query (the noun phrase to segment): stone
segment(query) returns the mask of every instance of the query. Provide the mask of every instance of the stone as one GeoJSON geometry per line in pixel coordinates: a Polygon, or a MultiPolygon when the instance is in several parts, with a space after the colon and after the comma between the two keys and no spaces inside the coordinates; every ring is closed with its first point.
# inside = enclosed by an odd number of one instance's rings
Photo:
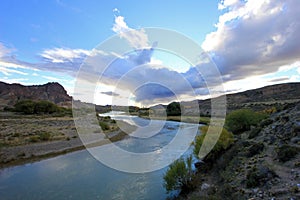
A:
{"type": "Polygon", "coordinates": [[[209,184],[205,183],[204,182],[201,186],[201,190],[206,190],[211,187],[209,184]]]}

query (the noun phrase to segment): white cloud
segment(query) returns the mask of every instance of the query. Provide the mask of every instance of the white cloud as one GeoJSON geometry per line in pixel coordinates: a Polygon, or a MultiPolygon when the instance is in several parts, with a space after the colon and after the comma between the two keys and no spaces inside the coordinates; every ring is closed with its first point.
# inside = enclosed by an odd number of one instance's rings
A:
{"type": "Polygon", "coordinates": [[[20,62],[20,64],[15,57],[11,55],[12,52],[17,50],[10,48],[7,47],[1,43],[0,44],[0,72],[5,75],[8,76],[12,75],[10,74],[28,75],[27,73],[19,70],[17,69],[30,69],[31,67],[26,65],[26,64],[20,62]]]}
{"type": "Polygon", "coordinates": [[[142,29],[138,30],[130,28],[126,23],[123,16],[115,16],[115,22],[112,29],[115,33],[119,34],[119,35],[127,40],[131,46],[137,49],[148,48],[149,46],[148,41],[148,37],[144,30],[142,29]]]}
{"type": "Polygon", "coordinates": [[[236,80],[246,78],[250,76],[256,76],[274,72],[278,70],[280,66],[289,65],[300,60],[300,42],[299,38],[300,26],[300,14],[299,16],[300,5],[297,0],[280,0],[276,1],[262,0],[249,0],[247,1],[223,0],[218,8],[226,9],[226,12],[219,17],[219,21],[216,25],[217,30],[207,35],[205,40],[202,45],[202,48],[210,53],[220,70],[223,76],[228,78],[224,80],[236,80]]]}
{"type": "Polygon", "coordinates": [[[238,2],[239,4],[239,0],[222,0],[218,5],[218,9],[221,10],[222,10],[230,6],[233,6],[237,4],[238,2]]]}
{"type": "Polygon", "coordinates": [[[8,76],[12,73],[14,73],[22,75],[29,75],[27,73],[20,71],[12,69],[11,69],[4,67],[0,66],[0,72],[4,73],[3,74],[8,76]]]}
{"type": "Polygon", "coordinates": [[[293,63],[292,64],[280,66],[278,71],[281,72],[285,72],[293,69],[297,69],[298,68],[299,70],[300,65],[300,61],[297,61],[293,63]]]}
{"type": "Polygon", "coordinates": [[[24,69],[28,69],[32,68],[30,66],[16,63],[12,62],[14,61],[9,62],[9,61],[0,60],[0,66],[8,68],[12,68],[17,69],[17,68],[24,69]]]}
{"type": "Polygon", "coordinates": [[[59,63],[72,62],[76,60],[77,59],[83,59],[90,54],[90,51],[82,49],[75,49],[59,48],[56,48],[52,49],[47,49],[43,51],[40,55],[42,58],[54,63],[59,63]]]}
{"type": "Polygon", "coordinates": [[[115,8],[114,7],[113,12],[119,14],[121,12],[117,9],[119,8],[115,8]]]}

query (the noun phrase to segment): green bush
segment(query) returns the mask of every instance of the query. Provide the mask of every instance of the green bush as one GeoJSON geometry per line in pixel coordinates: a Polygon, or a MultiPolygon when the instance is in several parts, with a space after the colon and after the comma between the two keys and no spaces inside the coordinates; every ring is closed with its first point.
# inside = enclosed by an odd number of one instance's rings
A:
{"type": "Polygon", "coordinates": [[[248,109],[242,109],[234,111],[227,115],[226,120],[226,127],[227,127],[229,131],[231,131],[235,134],[237,134],[250,130],[250,127],[253,126],[257,125],[259,123],[268,116],[267,115],[267,114],[262,113],[258,113],[248,109]]]}
{"type": "Polygon", "coordinates": [[[13,106],[15,107],[15,111],[17,112],[21,112],[25,114],[34,114],[35,110],[35,103],[33,101],[29,100],[23,100],[18,102],[13,106]]]}
{"type": "Polygon", "coordinates": [[[59,110],[58,106],[51,102],[42,100],[43,101],[39,101],[35,102],[35,113],[38,114],[40,113],[45,114],[43,113],[47,114],[51,114],[55,112],[59,111],[59,110]]]}
{"type": "MultiPolygon", "coordinates": [[[[223,128],[219,138],[212,150],[207,156],[206,158],[209,159],[214,159],[219,156],[219,154],[230,147],[234,142],[234,135],[230,132],[229,132],[224,128],[223,128]]],[[[198,157],[199,152],[205,138],[208,130],[208,126],[203,126],[199,129],[201,129],[201,133],[200,135],[196,137],[194,144],[194,154],[198,157]]]]}
{"type": "Polygon", "coordinates": [[[40,141],[40,137],[37,135],[32,135],[34,136],[30,136],[29,141],[34,143],[40,141]]]}
{"type": "Polygon", "coordinates": [[[72,113],[72,109],[68,108],[60,107],[58,107],[58,110],[56,112],[52,113],[52,116],[55,117],[59,117],[68,116],[72,117],[73,116],[72,113]]]}
{"type": "Polygon", "coordinates": [[[111,129],[110,128],[110,127],[106,122],[100,121],[99,124],[103,132],[104,131],[111,129]]]}
{"type": "Polygon", "coordinates": [[[42,132],[40,133],[39,134],[39,139],[43,141],[47,141],[50,140],[51,136],[52,135],[48,132],[42,132]]]}
{"type": "Polygon", "coordinates": [[[169,192],[175,190],[181,190],[181,193],[185,193],[193,189],[194,188],[193,179],[194,173],[192,169],[192,156],[190,156],[185,160],[181,158],[173,162],[169,167],[163,178],[164,178],[164,186],[168,193],[169,192]]]}
{"type": "Polygon", "coordinates": [[[13,106],[15,107],[14,111],[19,112],[21,112],[25,114],[52,114],[52,113],[64,111],[64,109],[59,107],[55,104],[51,102],[42,100],[40,101],[24,100],[22,100],[18,102],[13,106]]]}

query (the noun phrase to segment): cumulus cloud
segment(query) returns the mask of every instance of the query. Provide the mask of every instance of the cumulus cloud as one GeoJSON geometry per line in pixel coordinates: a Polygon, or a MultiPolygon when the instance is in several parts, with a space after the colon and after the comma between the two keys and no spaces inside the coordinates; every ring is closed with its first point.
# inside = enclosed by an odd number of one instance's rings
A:
{"type": "Polygon", "coordinates": [[[299,16],[300,5],[297,0],[280,0],[276,1],[262,0],[250,0],[246,1],[236,0],[224,0],[219,5],[219,9],[225,9],[225,13],[219,17],[219,21],[216,25],[217,30],[207,35],[205,40],[202,45],[203,49],[209,52],[213,59],[216,63],[225,79],[225,81],[230,80],[236,80],[245,78],[249,76],[261,75],[274,72],[278,70],[280,66],[290,64],[300,60],[300,42],[299,38],[300,26],[300,14],[299,16]]]}
{"type": "Polygon", "coordinates": [[[128,27],[127,23],[124,21],[124,17],[122,16],[115,16],[115,22],[112,29],[114,32],[120,35],[120,37],[124,38],[128,41],[131,46],[137,49],[145,48],[149,47],[148,38],[148,37],[144,30],[142,29],[138,30],[134,29],[128,27]]]}

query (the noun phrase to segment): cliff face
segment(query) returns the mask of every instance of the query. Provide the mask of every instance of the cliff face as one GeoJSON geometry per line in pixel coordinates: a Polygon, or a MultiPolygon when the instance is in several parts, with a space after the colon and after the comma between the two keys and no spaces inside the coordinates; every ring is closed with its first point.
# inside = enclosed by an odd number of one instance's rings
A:
{"type": "Polygon", "coordinates": [[[35,100],[47,100],[59,105],[66,106],[71,103],[72,97],[68,95],[65,89],[58,83],[53,82],[42,85],[24,86],[20,84],[9,84],[2,82],[0,82],[0,108],[2,108],[6,106],[10,106],[14,105],[17,101],[22,100],[28,99],[35,100]]]}

